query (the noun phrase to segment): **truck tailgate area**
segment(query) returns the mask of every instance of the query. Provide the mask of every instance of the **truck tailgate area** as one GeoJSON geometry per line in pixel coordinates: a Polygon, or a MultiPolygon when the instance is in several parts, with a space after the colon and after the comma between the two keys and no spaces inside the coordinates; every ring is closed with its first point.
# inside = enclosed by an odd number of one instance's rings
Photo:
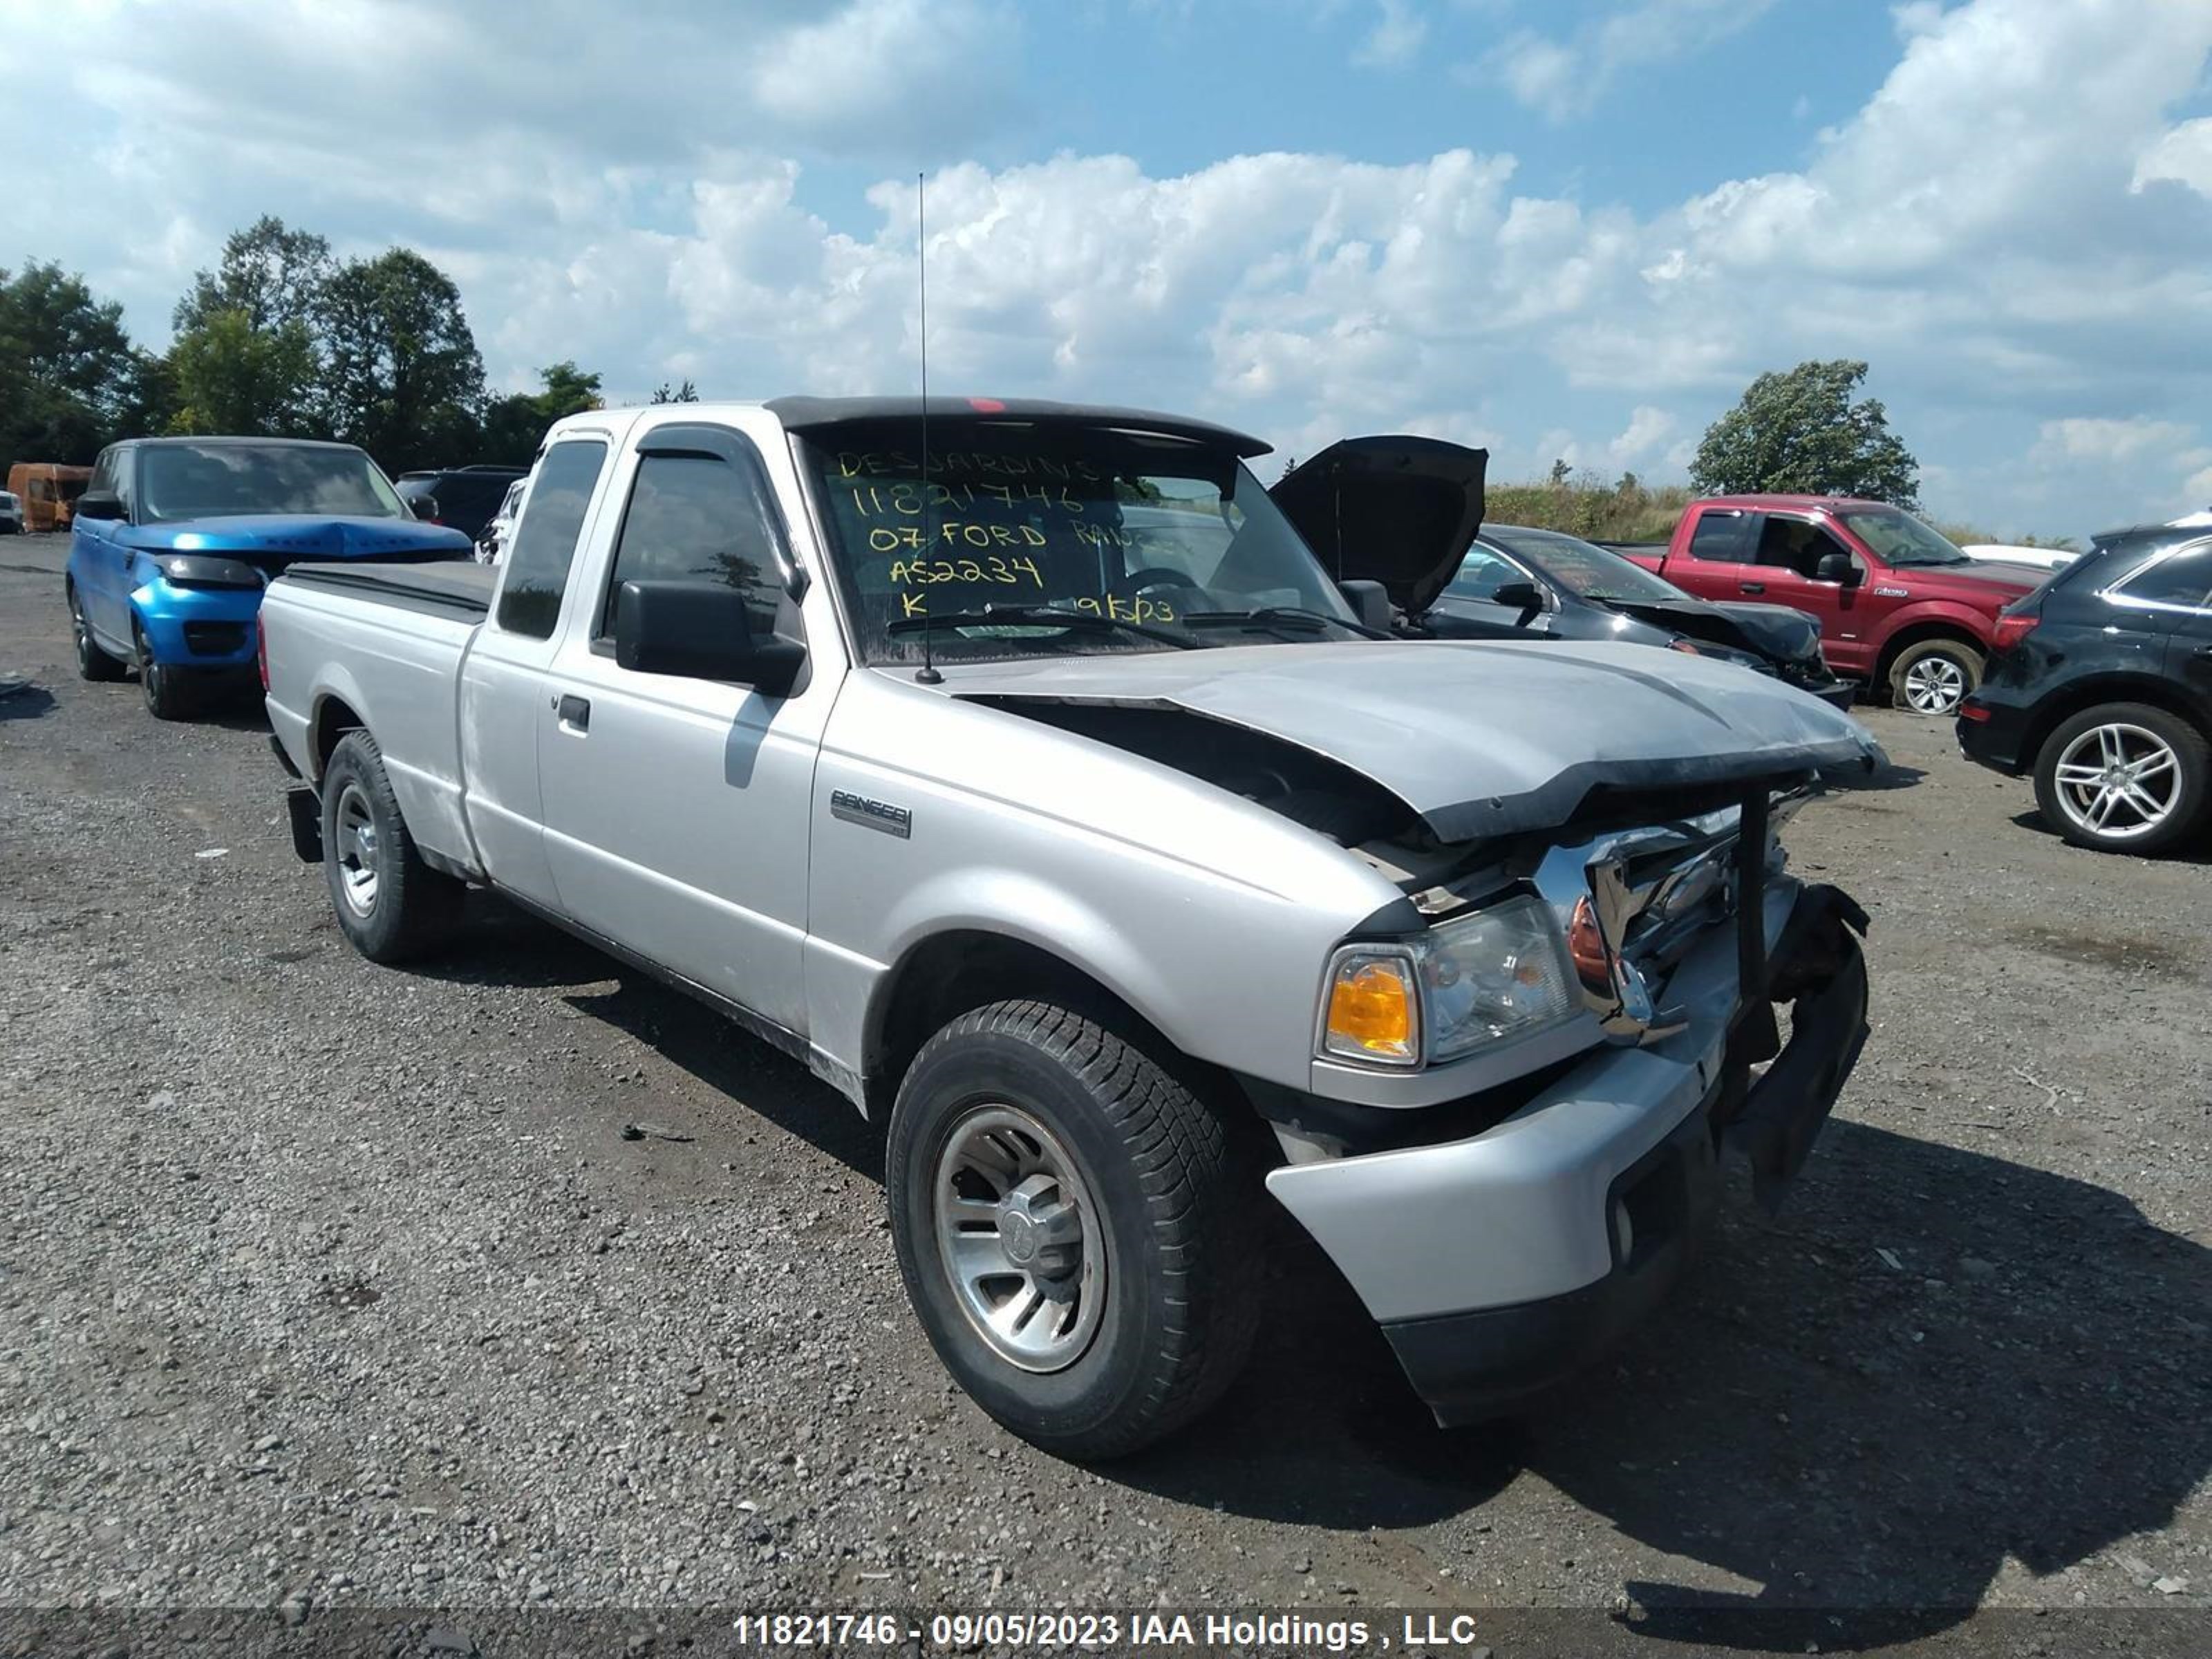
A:
{"type": "Polygon", "coordinates": [[[488,611],[497,571],[469,561],[428,564],[297,565],[271,584],[261,614],[268,668],[267,710],[274,732],[304,777],[318,781],[337,732],[350,725],[373,729],[403,813],[421,845],[464,864],[473,864],[472,844],[463,813],[457,707],[459,671],[477,626],[488,611]]]}

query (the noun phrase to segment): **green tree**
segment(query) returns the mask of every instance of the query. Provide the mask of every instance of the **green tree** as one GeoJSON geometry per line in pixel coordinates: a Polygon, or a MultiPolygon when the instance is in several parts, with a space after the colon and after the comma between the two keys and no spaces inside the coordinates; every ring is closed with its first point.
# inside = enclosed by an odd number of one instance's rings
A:
{"type": "Polygon", "coordinates": [[[116,436],[138,371],[138,360],[122,323],[120,304],[98,300],[81,278],[52,264],[32,262],[13,276],[0,268],[0,459],[88,463],[100,447],[116,436]]]}
{"type": "Polygon", "coordinates": [[[316,354],[307,326],[296,319],[271,327],[257,327],[246,309],[224,309],[208,313],[173,344],[167,364],[175,409],[168,426],[179,433],[254,435],[306,435],[315,428],[309,408],[318,380],[316,354]]]}
{"type": "Polygon", "coordinates": [[[665,380],[656,390],[648,401],[654,405],[681,403],[694,403],[700,400],[694,381],[687,377],[673,391],[665,380]]]}
{"type": "Polygon", "coordinates": [[[244,312],[252,329],[274,331],[295,323],[313,335],[319,331],[326,287],[336,270],[327,240],[311,232],[289,230],[280,218],[264,215],[249,228],[234,232],[227,239],[216,270],[197,272],[191,289],[177,303],[172,325],[179,336],[203,327],[219,312],[244,312]]]}
{"type": "Polygon", "coordinates": [[[1883,404],[1873,398],[1851,399],[1869,373],[1864,361],[1806,361],[1787,373],[1764,373],[1750,385],[1738,404],[1706,429],[1691,470],[1692,486],[1705,494],[1777,492],[1854,495],[1917,509],[1918,464],[1889,428],[1883,404]]]}
{"type": "Polygon", "coordinates": [[[566,360],[539,370],[543,390],[537,394],[514,394],[491,401],[485,410],[480,452],[483,459],[494,463],[528,465],[550,423],[567,416],[604,407],[599,374],[581,371],[574,362],[566,360]]]}
{"type": "Polygon", "coordinates": [[[476,450],[480,431],[477,414],[483,392],[482,363],[454,283],[428,260],[411,250],[394,248],[374,258],[348,261],[325,286],[325,416],[336,436],[361,445],[392,473],[449,461],[476,450]]]}

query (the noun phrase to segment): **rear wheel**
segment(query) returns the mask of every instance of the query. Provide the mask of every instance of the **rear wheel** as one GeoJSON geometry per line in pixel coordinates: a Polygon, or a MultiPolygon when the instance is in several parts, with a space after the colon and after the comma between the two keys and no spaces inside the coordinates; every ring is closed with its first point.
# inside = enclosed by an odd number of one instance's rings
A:
{"type": "Polygon", "coordinates": [[[909,1296],[942,1362],[972,1397],[1005,1427],[1051,1452],[1075,1458],[1107,1458],[1137,1450],[1199,1415],[1229,1386],[1248,1356],[1260,1316],[1257,1175],[1237,1152],[1226,1122],[1158,1060],[1103,1024],[1060,1006],[1026,1001],[1000,1003],[961,1016],[929,1040],[908,1071],[891,1117],[886,1181],[895,1246],[909,1296]]]}
{"type": "Polygon", "coordinates": [[[155,657],[142,630],[134,626],[134,653],[137,664],[143,696],[149,711],[158,720],[176,720],[186,718],[192,711],[195,701],[188,672],[160,663],[155,657]]]}
{"type": "Polygon", "coordinates": [[[2034,781],[2040,812],[2069,842],[2094,849],[2148,854],[2171,849],[2193,834],[2212,805],[2212,747],[2203,732],[2166,710],[2149,705],[2117,704],[2082,711],[2061,724],[2044,743],[2038,757],[2034,781]]]}
{"type": "Polygon", "coordinates": [[[341,740],[325,769],[321,785],[323,848],[326,877],[339,929],[363,956],[380,963],[396,963],[424,953],[446,939],[457,920],[465,893],[465,884],[428,866],[410,838],[374,741],[367,732],[356,730],[341,740]]]}
{"type": "Polygon", "coordinates": [[[112,683],[124,678],[126,665],[101,648],[93,638],[76,591],[72,584],[67,588],[67,603],[70,618],[77,668],[81,679],[97,683],[112,683]]]}
{"type": "Polygon", "coordinates": [[[1955,640],[1936,639],[1920,641],[1901,651],[1891,666],[1889,682],[1894,705],[1923,714],[1941,716],[1954,715],[1963,701],[1980,683],[1984,658],[1974,646],[1955,640]]]}

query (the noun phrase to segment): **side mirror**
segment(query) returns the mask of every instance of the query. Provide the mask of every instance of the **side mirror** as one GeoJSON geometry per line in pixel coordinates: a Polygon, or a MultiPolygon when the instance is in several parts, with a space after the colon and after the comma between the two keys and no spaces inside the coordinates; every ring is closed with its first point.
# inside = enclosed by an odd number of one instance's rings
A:
{"type": "Polygon", "coordinates": [[[1835,551],[1820,555],[1815,564],[1814,580],[1823,582],[1834,583],[1848,589],[1863,585],[1864,571],[1849,552],[1835,551]]]}
{"type": "Polygon", "coordinates": [[[86,491],[77,497],[74,506],[75,516],[94,520],[121,520],[126,517],[125,507],[118,495],[112,490],[86,491]]]}
{"type": "Polygon", "coordinates": [[[434,495],[425,495],[415,497],[411,503],[413,516],[417,520],[435,523],[442,523],[439,504],[434,495]]]}
{"type": "Polygon", "coordinates": [[[617,665],[632,672],[680,676],[751,685],[764,695],[781,697],[791,692],[807,659],[804,645],[777,635],[757,633],[744,593],[724,585],[685,581],[634,580],[623,583],[616,599],[614,636],[617,665]]]}
{"type": "Polygon", "coordinates": [[[1504,584],[1491,594],[1491,602],[1505,608],[1517,610],[1520,613],[1516,624],[1524,626],[1547,608],[1542,591],[1533,582],[1522,580],[1504,584]]]}
{"type": "Polygon", "coordinates": [[[1386,633],[1392,630],[1394,624],[1394,611],[1385,584],[1370,580],[1350,580],[1339,583],[1340,591],[1350,604],[1361,623],[1372,629],[1386,633]]]}

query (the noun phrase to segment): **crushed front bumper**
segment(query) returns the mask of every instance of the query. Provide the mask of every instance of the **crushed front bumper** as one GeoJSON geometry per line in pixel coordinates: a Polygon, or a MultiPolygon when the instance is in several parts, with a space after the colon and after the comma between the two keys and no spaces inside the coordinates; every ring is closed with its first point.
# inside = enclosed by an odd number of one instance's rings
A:
{"type": "Polygon", "coordinates": [[[1682,962],[1668,992],[1687,1018],[1682,1030],[1647,1047],[1602,1049],[1495,1127],[1460,1141],[1285,1166],[1270,1173],[1267,1186],[1331,1255],[1384,1330],[1415,1389],[1446,1425],[1489,1416],[1589,1364],[1652,1310],[1679,1277],[1717,1201],[1720,1153],[1744,1156],[1761,1200],[1771,1204],[1798,1170],[1850,1072],[1867,1034],[1868,976],[1856,937],[1864,915],[1833,887],[1768,890],[1754,949],[1720,930],[1682,962]],[[1792,1006],[1790,1039],[1778,1047],[1770,999],[1792,1006]],[[1748,959],[1766,996],[1741,1002],[1735,992],[1748,959]]]}

